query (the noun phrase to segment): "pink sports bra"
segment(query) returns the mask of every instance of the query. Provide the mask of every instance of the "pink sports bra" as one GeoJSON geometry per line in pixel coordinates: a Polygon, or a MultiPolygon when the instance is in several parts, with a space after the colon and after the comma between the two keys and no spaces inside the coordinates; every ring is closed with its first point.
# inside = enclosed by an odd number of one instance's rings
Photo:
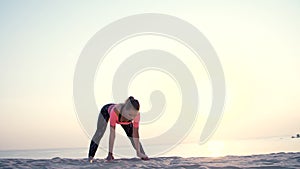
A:
{"type": "Polygon", "coordinates": [[[114,127],[115,126],[117,125],[115,124],[127,125],[131,123],[133,123],[133,127],[137,128],[139,127],[140,117],[140,113],[138,113],[136,117],[131,121],[126,122],[122,122],[118,121],[120,120],[117,115],[115,111],[114,110],[114,109],[116,105],[117,104],[109,106],[108,111],[109,111],[110,119],[110,125],[114,127]]]}

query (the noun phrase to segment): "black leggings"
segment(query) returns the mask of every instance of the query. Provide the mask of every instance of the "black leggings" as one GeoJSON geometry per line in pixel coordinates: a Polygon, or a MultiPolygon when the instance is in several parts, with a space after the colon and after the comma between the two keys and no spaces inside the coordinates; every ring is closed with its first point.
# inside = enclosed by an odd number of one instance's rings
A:
{"type": "MultiPolygon", "coordinates": [[[[110,116],[108,110],[109,107],[114,104],[110,103],[112,104],[107,104],[103,106],[99,114],[98,119],[97,125],[97,129],[90,143],[90,145],[88,157],[94,157],[101,139],[103,136],[106,130],[108,121],[110,116]]],[[[124,130],[126,133],[126,134],[130,140],[135,150],[135,146],[134,141],[132,136],[133,130],[133,124],[131,123],[127,125],[121,125],[124,130]]],[[[140,145],[140,149],[141,153],[145,154],[141,142],[140,145]]]]}

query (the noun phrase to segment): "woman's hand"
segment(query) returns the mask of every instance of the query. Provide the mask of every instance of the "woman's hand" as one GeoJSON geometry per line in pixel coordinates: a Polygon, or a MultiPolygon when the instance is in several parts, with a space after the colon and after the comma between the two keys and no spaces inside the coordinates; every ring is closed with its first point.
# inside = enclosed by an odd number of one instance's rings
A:
{"type": "Polygon", "coordinates": [[[114,160],[114,158],[112,154],[113,153],[109,153],[107,157],[106,158],[107,162],[108,161],[114,160]]]}
{"type": "Polygon", "coordinates": [[[141,158],[143,160],[149,160],[148,156],[142,153],[137,153],[137,156],[141,158]]]}

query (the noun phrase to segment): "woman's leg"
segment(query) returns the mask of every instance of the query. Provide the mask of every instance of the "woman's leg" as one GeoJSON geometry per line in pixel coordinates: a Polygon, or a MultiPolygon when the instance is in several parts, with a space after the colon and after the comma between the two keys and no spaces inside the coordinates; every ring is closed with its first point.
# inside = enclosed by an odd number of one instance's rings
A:
{"type": "MultiPolygon", "coordinates": [[[[132,136],[133,132],[133,124],[131,123],[132,124],[125,125],[121,125],[124,130],[126,133],[126,134],[130,140],[132,145],[133,145],[134,149],[136,149],[135,146],[134,141],[132,136]]],[[[140,141],[140,149],[141,153],[145,154],[144,150],[140,141]]]]}
{"type": "Polygon", "coordinates": [[[98,119],[97,125],[97,129],[90,143],[89,153],[88,156],[89,158],[93,158],[94,157],[101,139],[103,136],[106,130],[107,125],[110,115],[109,117],[108,107],[112,104],[108,104],[104,106],[103,106],[99,114],[98,119]]]}

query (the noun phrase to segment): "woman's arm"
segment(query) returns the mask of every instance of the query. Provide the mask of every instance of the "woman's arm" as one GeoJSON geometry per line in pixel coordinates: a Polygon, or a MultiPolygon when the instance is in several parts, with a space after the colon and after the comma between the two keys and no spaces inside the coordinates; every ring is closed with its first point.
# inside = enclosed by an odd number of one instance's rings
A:
{"type": "Polygon", "coordinates": [[[140,148],[139,133],[139,128],[137,127],[133,127],[133,138],[135,145],[137,156],[144,160],[148,160],[149,159],[148,156],[140,152],[140,148]]]}
{"type": "Polygon", "coordinates": [[[133,138],[135,145],[137,155],[138,154],[140,153],[139,137],[139,128],[137,128],[133,127],[133,138]]]}
{"type": "Polygon", "coordinates": [[[108,155],[106,159],[108,160],[112,160],[114,159],[113,154],[113,149],[115,138],[115,126],[110,126],[110,130],[109,143],[109,151],[108,155]]]}

